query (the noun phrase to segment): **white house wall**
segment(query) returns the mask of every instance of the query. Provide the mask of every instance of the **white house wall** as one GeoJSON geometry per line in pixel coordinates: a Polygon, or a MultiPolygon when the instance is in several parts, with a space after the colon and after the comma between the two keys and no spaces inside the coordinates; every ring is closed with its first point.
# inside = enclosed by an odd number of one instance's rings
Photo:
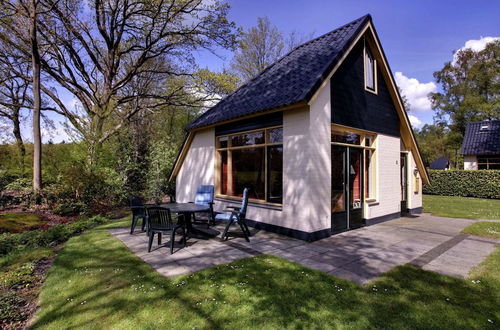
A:
{"type": "Polygon", "coordinates": [[[409,153],[410,167],[409,165],[408,172],[408,207],[410,210],[414,210],[418,209],[422,207],[422,181],[420,173],[417,176],[418,180],[416,180],[414,170],[416,167],[416,163],[412,153],[409,153]],[[418,183],[418,189],[415,189],[415,187],[418,183]]]}
{"type": "Polygon", "coordinates": [[[213,128],[196,132],[189,149],[176,178],[176,200],[179,202],[186,202],[193,201],[198,185],[214,185],[214,160],[215,154],[214,150],[215,138],[215,132],[213,128]]]}
{"type": "Polygon", "coordinates": [[[377,158],[376,156],[377,166],[377,197],[375,202],[366,203],[365,214],[365,218],[370,219],[400,212],[401,193],[400,176],[400,138],[382,134],[378,134],[377,139],[376,148],[377,158]]]}
{"type": "Polygon", "coordinates": [[[478,169],[477,158],[475,155],[467,155],[469,156],[464,156],[464,170],[476,170],[478,169]]]}

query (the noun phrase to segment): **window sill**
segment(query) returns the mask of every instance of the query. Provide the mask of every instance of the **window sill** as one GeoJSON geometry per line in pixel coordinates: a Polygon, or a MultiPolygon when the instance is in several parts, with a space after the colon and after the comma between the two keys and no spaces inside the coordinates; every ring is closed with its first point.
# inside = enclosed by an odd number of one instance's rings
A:
{"type": "Polygon", "coordinates": [[[366,202],[368,206],[372,206],[379,205],[379,201],[378,201],[375,199],[366,199],[365,202],[366,202]]]}
{"type": "MultiPolygon", "coordinates": [[[[248,206],[261,208],[265,209],[269,209],[273,210],[282,211],[282,205],[273,203],[264,202],[260,202],[250,201],[249,199],[248,206]]],[[[232,203],[237,204],[241,204],[241,199],[227,197],[221,196],[216,196],[214,199],[215,201],[232,203]]]]}

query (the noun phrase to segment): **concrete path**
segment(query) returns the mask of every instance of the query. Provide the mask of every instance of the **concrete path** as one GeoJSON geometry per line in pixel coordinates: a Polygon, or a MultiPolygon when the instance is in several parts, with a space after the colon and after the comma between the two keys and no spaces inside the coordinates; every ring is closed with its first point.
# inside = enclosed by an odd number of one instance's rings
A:
{"type": "MultiPolygon", "coordinates": [[[[164,238],[164,245],[159,247],[154,243],[155,251],[147,253],[147,236],[137,231],[134,235],[130,235],[128,229],[110,229],[111,234],[121,240],[126,246],[163,275],[169,277],[193,272],[222,263],[228,263],[237,259],[254,256],[262,253],[275,255],[336,276],[362,284],[367,282],[396,266],[404,264],[410,264],[429,270],[456,277],[465,278],[471,269],[483,261],[489,254],[495,250],[495,246],[500,240],[460,234],[460,231],[475,220],[434,217],[427,214],[417,217],[405,217],[335,235],[315,242],[309,243],[273,233],[253,230],[254,234],[249,243],[239,236],[222,243],[218,238],[208,240],[190,239],[187,248],[177,245],[174,254],[169,255],[168,238],[164,238]]],[[[222,232],[222,226],[218,225],[215,229],[222,232]]]]}

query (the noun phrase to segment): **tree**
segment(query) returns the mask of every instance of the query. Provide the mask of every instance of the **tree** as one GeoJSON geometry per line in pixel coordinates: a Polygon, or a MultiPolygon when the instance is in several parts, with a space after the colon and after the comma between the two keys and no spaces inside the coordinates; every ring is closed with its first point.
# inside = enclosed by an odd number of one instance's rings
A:
{"type": "MultiPolygon", "coordinates": [[[[186,88],[195,89],[194,83],[188,87],[170,83],[174,78],[183,77],[189,83],[193,83],[192,77],[197,70],[192,52],[199,49],[212,50],[216,47],[232,48],[235,43],[235,24],[226,20],[228,5],[215,1],[185,0],[181,1],[131,0],[97,0],[90,2],[79,0],[42,0],[47,10],[39,20],[40,45],[43,49],[41,67],[43,75],[52,82],[51,88],[42,85],[43,92],[48,95],[57,106],[53,110],[65,116],[88,144],[90,164],[94,162],[102,143],[118,132],[130,120],[140,112],[152,112],[166,105],[185,105],[183,98],[186,88]],[[65,104],[57,92],[62,89],[71,93],[80,103],[76,109],[72,109],[65,104]]],[[[210,95],[203,94],[195,101],[200,102],[210,99],[210,95]]],[[[12,29],[20,39],[24,37],[12,29]]],[[[30,52],[21,46],[26,55],[30,52]]]]}
{"type": "Polygon", "coordinates": [[[11,55],[16,53],[13,48],[5,49],[0,43],[0,55],[3,59],[0,63],[0,116],[8,120],[12,126],[12,133],[15,139],[18,150],[21,173],[24,173],[24,159],[26,154],[26,150],[21,132],[22,108],[31,108],[32,103],[31,94],[31,90],[29,82],[11,72],[9,68],[15,66],[26,76],[30,76],[30,64],[26,62],[17,62],[16,57],[11,55]],[[3,65],[4,62],[8,62],[10,65],[3,65]]]}
{"type": "Polygon", "coordinates": [[[454,56],[454,60],[446,63],[440,71],[434,72],[434,77],[441,86],[442,92],[431,93],[429,97],[432,102],[432,107],[436,111],[437,119],[449,123],[451,131],[457,136],[455,148],[460,145],[468,122],[500,118],[500,39],[486,45],[485,49],[477,52],[470,49],[459,50],[454,56]]]}
{"type": "Polygon", "coordinates": [[[295,31],[291,32],[287,37],[275,26],[273,25],[268,17],[259,17],[257,20],[257,25],[242,33],[241,39],[239,42],[239,48],[235,53],[231,63],[231,70],[240,77],[241,81],[245,82],[253,78],[266,68],[275,62],[289,51],[301,44],[307,39],[312,39],[312,34],[303,37],[295,31]]]}

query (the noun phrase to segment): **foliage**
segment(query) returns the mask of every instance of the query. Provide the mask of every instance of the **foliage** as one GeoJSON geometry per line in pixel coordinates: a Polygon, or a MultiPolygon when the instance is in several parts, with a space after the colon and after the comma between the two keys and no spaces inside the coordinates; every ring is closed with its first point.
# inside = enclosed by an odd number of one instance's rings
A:
{"type": "Polygon", "coordinates": [[[159,200],[164,195],[170,193],[168,180],[170,172],[177,155],[178,151],[174,144],[164,141],[160,141],[152,147],[149,157],[149,163],[150,169],[147,178],[147,196],[159,200]]]}
{"type": "Polygon", "coordinates": [[[423,195],[423,210],[436,216],[452,218],[486,219],[500,219],[500,200],[496,199],[486,199],[466,197],[454,196],[423,195]]]}
{"type": "Polygon", "coordinates": [[[453,61],[447,62],[441,70],[434,73],[434,77],[441,86],[442,92],[433,93],[429,95],[438,118],[443,121],[450,121],[450,130],[457,133],[456,148],[460,147],[467,123],[488,119],[500,119],[500,67],[497,62],[500,57],[500,39],[486,45],[485,49],[477,52],[470,49],[462,49],[455,53],[453,61]]]}
{"type": "Polygon", "coordinates": [[[288,52],[308,39],[312,39],[312,34],[305,36],[300,36],[297,32],[293,32],[286,38],[282,32],[274,25],[273,25],[268,17],[258,17],[257,21],[257,25],[242,33],[238,48],[231,62],[231,70],[238,75],[243,83],[253,78],[288,52]]]}
{"type": "Polygon", "coordinates": [[[10,190],[25,191],[29,191],[31,188],[31,180],[27,178],[18,178],[13,181],[5,186],[5,190],[10,190]]]}
{"type": "Polygon", "coordinates": [[[484,271],[478,274],[481,283],[449,277],[409,266],[397,267],[367,285],[361,286],[277,257],[263,255],[209,268],[189,275],[167,278],[163,277],[131,252],[119,241],[105,231],[96,228],[87,234],[72,238],[61,252],[49,272],[40,297],[41,304],[33,328],[67,328],[84,327],[97,318],[102,328],[214,328],[243,329],[320,328],[348,328],[357,329],[380,328],[413,328],[417,329],[438,328],[460,328],[477,329],[494,328],[499,322],[497,293],[500,288],[500,273],[493,267],[495,260],[489,259],[484,265],[484,271]]]}
{"type": "Polygon", "coordinates": [[[496,222],[480,221],[468,226],[462,230],[462,233],[473,235],[493,238],[500,239],[500,222],[496,222]]]}
{"type": "Polygon", "coordinates": [[[494,170],[452,170],[448,171],[436,170],[429,170],[430,184],[423,186],[423,194],[454,196],[500,199],[500,171],[494,170]]]}
{"type": "MultiPolygon", "coordinates": [[[[416,137],[419,145],[419,149],[422,155],[424,163],[427,167],[436,159],[442,157],[450,159],[450,165],[458,169],[462,167],[463,159],[458,153],[453,151],[453,141],[450,141],[451,133],[447,126],[442,123],[437,123],[433,124],[425,124],[420,130],[416,131],[416,137]]],[[[459,151],[456,148],[455,151],[459,151]]]]}
{"type": "Polygon", "coordinates": [[[64,242],[73,235],[80,233],[84,230],[95,226],[102,223],[106,222],[106,218],[99,216],[95,216],[87,219],[81,219],[69,224],[59,224],[47,230],[37,230],[14,234],[0,234],[0,255],[5,255],[13,251],[34,248],[45,247],[64,242]]]}

